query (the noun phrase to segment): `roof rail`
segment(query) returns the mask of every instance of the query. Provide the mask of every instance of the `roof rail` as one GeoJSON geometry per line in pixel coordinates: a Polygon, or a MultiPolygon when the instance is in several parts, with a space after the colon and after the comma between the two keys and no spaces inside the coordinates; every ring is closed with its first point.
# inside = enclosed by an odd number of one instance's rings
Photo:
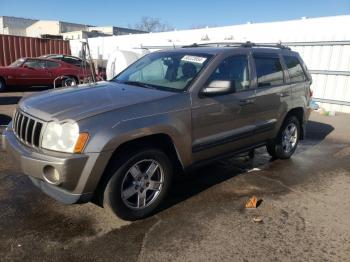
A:
{"type": "Polygon", "coordinates": [[[217,47],[245,47],[249,48],[256,47],[278,48],[282,49],[286,49],[291,50],[289,47],[282,45],[282,43],[271,44],[259,43],[255,43],[248,41],[246,42],[219,42],[205,43],[201,43],[199,44],[195,43],[191,45],[183,46],[183,48],[190,47],[208,47],[212,46],[217,47]]]}
{"type": "Polygon", "coordinates": [[[290,48],[284,45],[283,46],[281,42],[279,43],[273,44],[259,43],[255,43],[248,41],[246,43],[242,44],[242,47],[260,47],[275,48],[286,49],[291,50],[290,48]]]}

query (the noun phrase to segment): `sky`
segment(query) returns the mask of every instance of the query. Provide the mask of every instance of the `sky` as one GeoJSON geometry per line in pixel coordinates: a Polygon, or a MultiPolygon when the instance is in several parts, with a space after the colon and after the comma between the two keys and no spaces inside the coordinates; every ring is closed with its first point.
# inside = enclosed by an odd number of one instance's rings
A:
{"type": "Polygon", "coordinates": [[[350,0],[295,0],[291,1],[259,0],[243,0],[239,1],[229,0],[203,0],[199,1],[181,0],[166,1],[154,0],[143,1],[135,0],[124,1],[112,0],[86,1],[78,0],[0,0],[0,15],[50,20],[57,20],[95,25],[110,25],[126,27],[138,23],[143,16],[155,17],[176,29],[184,29],[202,26],[221,26],[239,24],[250,22],[254,23],[298,19],[302,17],[315,17],[339,15],[350,15],[350,0]]]}

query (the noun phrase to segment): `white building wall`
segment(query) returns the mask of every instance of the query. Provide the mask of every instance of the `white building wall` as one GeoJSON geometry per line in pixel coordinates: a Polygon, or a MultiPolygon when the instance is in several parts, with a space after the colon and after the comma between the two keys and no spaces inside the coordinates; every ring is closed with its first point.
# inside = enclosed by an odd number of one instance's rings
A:
{"type": "Polygon", "coordinates": [[[41,35],[45,34],[58,35],[60,32],[60,25],[59,21],[50,21],[40,20],[35,23],[27,28],[26,31],[27,36],[32,37],[41,37],[41,35]]]}
{"type": "Polygon", "coordinates": [[[78,24],[65,22],[60,22],[60,24],[59,33],[63,33],[75,31],[79,31],[81,30],[86,31],[88,30],[88,26],[82,24],[78,24]]]}
{"type": "Polygon", "coordinates": [[[14,17],[5,16],[1,16],[0,19],[0,34],[6,34],[22,36],[26,36],[26,28],[36,22],[38,20],[29,19],[14,17]]]}

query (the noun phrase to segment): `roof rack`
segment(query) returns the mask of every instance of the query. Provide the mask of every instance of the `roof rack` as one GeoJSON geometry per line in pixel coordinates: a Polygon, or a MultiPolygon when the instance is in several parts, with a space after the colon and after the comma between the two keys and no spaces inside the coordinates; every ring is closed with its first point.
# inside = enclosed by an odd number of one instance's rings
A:
{"type": "Polygon", "coordinates": [[[191,45],[183,46],[183,48],[190,47],[208,47],[212,46],[219,47],[245,47],[247,48],[258,47],[277,48],[291,50],[290,48],[280,43],[273,44],[259,43],[255,43],[248,41],[246,42],[221,42],[203,43],[199,44],[195,43],[191,45]]]}

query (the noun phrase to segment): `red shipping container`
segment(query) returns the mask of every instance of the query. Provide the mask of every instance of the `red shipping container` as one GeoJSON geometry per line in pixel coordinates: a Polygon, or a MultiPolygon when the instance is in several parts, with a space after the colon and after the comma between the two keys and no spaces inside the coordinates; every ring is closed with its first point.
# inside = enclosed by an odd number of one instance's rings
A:
{"type": "Polygon", "coordinates": [[[36,57],[47,54],[63,54],[70,55],[71,53],[69,41],[63,40],[49,39],[28,37],[8,35],[4,35],[0,34],[0,66],[6,66],[10,64],[19,58],[24,57],[36,57]]]}

